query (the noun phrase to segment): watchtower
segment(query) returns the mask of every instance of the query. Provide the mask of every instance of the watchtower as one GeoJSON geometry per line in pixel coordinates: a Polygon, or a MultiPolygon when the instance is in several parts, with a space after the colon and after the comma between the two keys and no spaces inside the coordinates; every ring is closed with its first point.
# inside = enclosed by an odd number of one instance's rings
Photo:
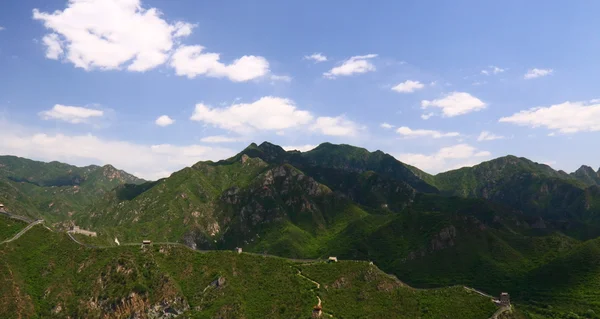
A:
{"type": "Polygon", "coordinates": [[[504,306],[510,306],[510,297],[508,293],[507,292],[503,292],[500,294],[500,298],[499,300],[501,305],[504,306]]]}
{"type": "Polygon", "coordinates": [[[313,308],[312,317],[313,318],[320,318],[322,314],[322,307],[319,305],[318,305],[313,308]]]}

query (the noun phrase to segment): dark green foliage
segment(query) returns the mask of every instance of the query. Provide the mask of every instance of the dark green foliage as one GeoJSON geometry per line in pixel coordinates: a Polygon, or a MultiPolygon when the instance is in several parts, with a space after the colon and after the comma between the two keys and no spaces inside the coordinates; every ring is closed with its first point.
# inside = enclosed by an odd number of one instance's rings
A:
{"type": "MultiPolygon", "coordinates": [[[[101,246],[114,245],[115,236],[123,243],[135,243],[147,238],[157,242],[178,242],[197,249],[231,249],[238,246],[247,251],[297,258],[324,258],[335,255],[343,260],[354,259],[373,261],[377,267],[417,287],[435,287],[469,285],[495,295],[508,290],[522,313],[512,313],[513,318],[531,318],[577,316],[583,317],[600,312],[600,305],[595,302],[597,252],[593,239],[600,235],[600,186],[594,184],[597,173],[585,166],[571,175],[522,158],[509,156],[433,176],[396,160],[390,155],[351,146],[325,143],[308,152],[285,151],[279,146],[265,142],[259,145],[252,144],[236,156],[217,162],[200,162],[158,181],[134,185],[121,185],[126,179],[113,179],[110,184],[98,167],[78,168],[51,163],[35,167],[45,173],[31,177],[26,170],[11,164],[11,178],[0,178],[0,200],[6,200],[15,211],[35,212],[50,221],[74,220],[79,226],[99,232],[97,238],[77,237],[82,241],[101,246]],[[66,166],[78,174],[65,173],[66,166]],[[91,169],[94,173],[85,174],[84,169],[91,169]]],[[[440,310],[465,311],[442,302],[448,295],[466,296],[460,287],[439,291],[439,297],[428,301],[429,295],[419,295],[419,290],[385,293],[364,281],[358,287],[336,294],[334,290],[318,290],[320,295],[340,304],[330,309],[338,317],[350,317],[359,309],[353,306],[341,307],[357,300],[369,300],[368,311],[378,314],[381,309],[395,309],[401,304],[410,316],[440,317],[440,310]],[[414,295],[422,300],[415,305],[414,295]]],[[[267,306],[250,306],[233,297],[222,303],[191,298],[183,276],[176,280],[190,303],[224,317],[267,312],[267,306]]],[[[288,316],[303,305],[287,298],[286,305],[271,306],[269,313],[288,316]]],[[[135,280],[125,286],[141,294],[149,294],[153,288],[145,280],[135,280]]],[[[229,276],[235,274],[222,269],[217,272],[201,273],[203,282],[212,282],[224,272],[229,276]]],[[[184,267],[186,263],[172,264],[157,257],[153,261],[165,267],[184,267]]],[[[173,258],[192,258],[172,250],[173,258]]],[[[225,264],[241,260],[224,260],[214,257],[225,264]]],[[[285,279],[282,284],[298,285],[285,279]]],[[[364,275],[365,270],[353,270],[364,275]]]]}
{"type": "Polygon", "coordinates": [[[304,275],[320,283],[321,287],[317,291],[324,301],[324,311],[338,318],[361,318],[365,316],[376,318],[392,317],[397,318],[486,318],[497,309],[490,300],[475,294],[459,286],[441,289],[421,290],[410,288],[395,278],[382,272],[374,266],[364,262],[341,261],[337,263],[326,264],[322,263],[305,265],[300,266],[304,275]]]}
{"type": "Polygon", "coordinates": [[[4,215],[0,213],[0,242],[11,238],[24,228],[26,227],[26,223],[22,221],[14,219],[9,218],[4,215]]]}
{"type": "Polygon", "coordinates": [[[322,263],[306,265],[280,258],[224,251],[220,252],[200,253],[181,246],[156,245],[145,248],[129,246],[100,249],[86,249],[72,242],[63,234],[51,233],[37,225],[17,241],[0,248],[0,280],[9,284],[0,285],[0,318],[64,318],[68,317],[87,318],[147,317],[154,308],[193,318],[308,318],[320,294],[325,313],[333,313],[339,318],[385,317],[394,318],[439,318],[443,314],[463,318],[488,318],[497,308],[486,298],[469,292],[459,287],[426,291],[415,290],[402,284],[365,262],[342,262],[333,265],[322,263]],[[346,286],[335,286],[336,278],[347,278],[346,286]],[[322,282],[320,290],[307,276],[322,282]],[[299,269],[306,275],[299,275],[299,269]]]}

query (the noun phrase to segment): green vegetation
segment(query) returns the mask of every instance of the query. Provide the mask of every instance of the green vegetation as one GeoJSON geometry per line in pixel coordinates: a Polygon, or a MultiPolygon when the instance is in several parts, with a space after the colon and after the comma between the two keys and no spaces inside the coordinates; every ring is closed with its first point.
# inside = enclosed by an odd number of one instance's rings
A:
{"type": "Polygon", "coordinates": [[[365,262],[352,262],[303,264],[276,257],[234,253],[229,251],[201,253],[182,246],[154,245],[149,247],[127,246],[99,249],[88,249],[74,243],[64,234],[52,233],[37,225],[18,240],[0,248],[0,280],[8,284],[0,285],[0,317],[5,318],[63,318],[70,317],[101,318],[144,317],[148,316],[166,318],[168,314],[194,318],[309,318],[319,295],[325,313],[334,313],[337,318],[387,317],[392,318],[488,318],[496,309],[489,299],[457,287],[427,291],[415,290],[402,284],[365,262]],[[320,289],[306,277],[323,282],[320,289]]]}
{"type": "Polygon", "coordinates": [[[22,221],[9,218],[4,215],[0,214],[0,242],[11,238],[24,228],[28,225],[22,221]]]}
{"type": "Polygon", "coordinates": [[[124,183],[139,183],[144,181],[110,165],[78,167],[57,162],[45,163],[12,156],[0,156],[0,200],[12,213],[33,218],[41,217],[50,222],[61,222],[68,219],[76,212],[84,211],[101,195],[124,183]]]}
{"type": "MultiPolygon", "coordinates": [[[[259,145],[253,143],[234,157],[217,162],[200,162],[155,182],[143,182],[111,167],[78,168],[58,163],[39,163],[10,157],[0,176],[0,199],[14,212],[28,212],[28,216],[41,216],[58,228],[74,222],[83,228],[98,232],[98,237],[74,236],[84,243],[101,246],[115,246],[114,237],[122,243],[140,243],[144,238],[157,242],[177,242],[199,250],[229,250],[241,246],[246,251],[301,259],[337,256],[343,260],[373,261],[376,266],[413,286],[422,288],[455,287],[421,294],[420,290],[409,290],[388,295],[370,284],[358,282],[350,290],[311,289],[332,304],[328,311],[338,317],[352,317],[354,300],[368,300],[367,310],[375,314],[382,309],[406,309],[399,316],[437,317],[441,308],[453,312],[453,306],[440,303],[444,296],[464,297],[466,293],[459,286],[468,285],[494,295],[507,290],[522,313],[510,315],[532,318],[593,317],[591,313],[600,313],[600,304],[596,303],[596,258],[600,255],[595,240],[600,234],[600,188],[595,181],[599,174],[586,166],[571,175],[516,156],[506,156],[474,166],[434,175],[402,163],[380,151],[373,152],[347,145],[323,144],[309,152],[285,151],[279,146],[265,142],[259,145]],[[419,303],[404,301],[403,296],[418,297],[419,303]]],[[[157,256],[152,259],[159,267],[169,268],[169,275],[190,306],[237,314],[265,313],[266,308],[245,305],[242,299],[230,297],[221,303],[203,305],[204,294],[191,295],[193,287],[186,288],[185,277],[178,277],[186,263],[170,264],[157,256]]],[[[305,306],[288,300],[292,306],[271,311],[289,314],[305,306]]],[[[357,263],[367,268],[354,269],[348,280],[368,273],[367,263],[357,263]]],[[[188,260],[187,250],[172,249],[172,258],[188,260]]],[[[144,292],[150,285],[142,279],[130,283],[144,292]]],[[[303,266],[303,272],[315,271],[327,265],[303,266]]],[[[130,251],[132,247],[118,247],[116,251],[130,251]]],[[[332,284],[340,278],[322,278],[332,284]]],[[[482,309],[474,306],[472,316],[482,309]]],[[[224,265],[235,261],[222,259],[224,265]]]]}
{"type": "Polygon", "coordinates": [[[367,316],[374,318],[392,317],[397,318],[487,318],[498,308],[488,299],[458,286],[449,288],[424,290],[417,290],[409,287],[392,277],[382,272],[376,267],[365,262],[342,261],[337,263],[327,264],[319,263],[300,266],[303,274],[322,285],[317,290],[321,298],[326,302],[326,312],[337,318],[353,318],[367,316]]]}

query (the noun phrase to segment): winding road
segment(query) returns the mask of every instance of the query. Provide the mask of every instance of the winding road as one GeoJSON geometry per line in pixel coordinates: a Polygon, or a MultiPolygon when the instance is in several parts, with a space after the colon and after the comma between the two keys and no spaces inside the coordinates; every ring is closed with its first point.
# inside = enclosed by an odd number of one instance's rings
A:
{"type": "Polygon", "coordinates": [[[30,229],[34,226],[40,224],[44,222],[44,220],[37,220],[33,222],[32,222],[29,224],[23,229],[21,231],[11,238],[2,242],[1,244],[12,242],[20,237],[30,229]]]}

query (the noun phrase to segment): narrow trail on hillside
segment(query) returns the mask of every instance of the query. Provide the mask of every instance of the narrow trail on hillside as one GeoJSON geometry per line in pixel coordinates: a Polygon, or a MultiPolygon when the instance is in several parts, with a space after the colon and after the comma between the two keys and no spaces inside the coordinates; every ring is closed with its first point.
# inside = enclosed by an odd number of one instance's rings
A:
{"type": "Polygon", "coordinates": [[[1,244],[8,243],[13,241],[17,239],[27,232],[30,229],[34,226],[40,224],[44,222],[43,220],[36,220],[28,225],[13,237],[0,243],[1,244]]]}
{"type": "MultiPolygon", "coordinates": [[[[298,259],[288,258],[272,255],[247,252],[242,253],[251,255],[260,256],[267,258],[275,258],[284,259],[296,263],[307,265],[328,262],[324,259],[298,259]]],[[[97,246],[83,243],[76,239],[70,232],[66,232],[69,238],[78,245],[88,248],[101,249],[114,248],[122,246],[145,246],[141,243],[122,243],[118,246],[97,246]]],[[[310,290],[315,293],[317,300],[317,305],[322,307],[322,301],[316,290],[321,288],[321,284],[303,274],[300,269],[296,268],[298,272],[297,275],[314,284],[316,288],[310,290]]],[[[8,243],[16,240],[33,227],[44,222],[44,220],[37,220],[31,222],[22,230],[10,239],[3,241],[0,244],[8,243]]],[[[198,253],[209,253],[215,251],[223,251],[221,250],[202,250],[194,249],[181,243],[173,242],[154,242],[153,245],[163,245],[183,247],[198,253]]],[[[495,297],[470,287],[463,286],[464,289],[478,294],[484,297],[490,298],[493,303],[495,297]]],[[[507,311],[511,311],[513,307],[509,306],[510,307],[500,307],[489,319],[497,319],[499,315],[507,311]]],[[[388,276],[402,285],[402,286],[417,290],[427,290],[420,288],[415,288],[408,285],[400,280],[394,275],[384,273],[388,276]]],[[[9,217],[21,220],[30,220],[24,217],[1,212],[9,217]]],[[[324,311],[322,312],[329,317],[335,317],[331,314],[324,311]]],[[[51,232],[55,232],[45,225],[41,225],[51,232]]],[[[353,262],[365,262],[367,261],[347,260],[353,262]]]]}
{"type": "Polygon", "coordinates": [[[317,289],[321,288],[320,287],[320,283],[317,282],[302,274],[301,270],[298,269],[298,273],[297,274],[301,277],[309,281],[310,281],[315,284],[317,289]]]}
{"type": "Polygon", "coordinates": [[[297,275],[309,281],[314,284],[315,284],[316,288],[314,289],[310,289],[315,293],[317,300],[317,306],[321,308],[323,314],[324,314],[332,318],[334,317],[333,315],[323,310],[322,301],[320,297],[317,292],[318,288],[319,290],[321,286],[321,284],[314,280],[306,276],[302,273],[300,269],[297,268],[297,275]]]}

